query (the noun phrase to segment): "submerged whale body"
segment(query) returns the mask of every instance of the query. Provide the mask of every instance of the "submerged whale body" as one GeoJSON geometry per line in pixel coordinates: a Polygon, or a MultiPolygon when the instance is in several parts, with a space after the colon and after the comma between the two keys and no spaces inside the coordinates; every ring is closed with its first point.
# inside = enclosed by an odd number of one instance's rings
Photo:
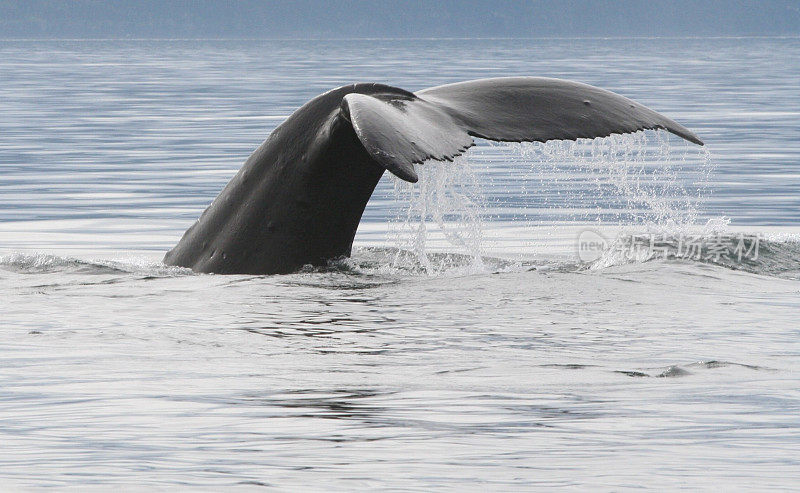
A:
{"type": "Polygon", "coordinates": [[[683,126],[627,98],[596,87],[566,80],[531,77],[517,77],[475,80],[439,86],[412,93],[399,88],[373,83],[354,84],[331,90],[307,102],[273,131],[164,259],[165,264],[191,268],[197,272],[229,274],[270,274],[294,272],[306,264],[325,265],[329,260],[349,255],[362,212],[385,169],[407,182],[417,182],[414,165],[430,160],[451,160],[474,145],[473,137],[502,141],[540,141],[601,137],[650,129],[663,129],[702,146],[700,139],[683,126]]]}

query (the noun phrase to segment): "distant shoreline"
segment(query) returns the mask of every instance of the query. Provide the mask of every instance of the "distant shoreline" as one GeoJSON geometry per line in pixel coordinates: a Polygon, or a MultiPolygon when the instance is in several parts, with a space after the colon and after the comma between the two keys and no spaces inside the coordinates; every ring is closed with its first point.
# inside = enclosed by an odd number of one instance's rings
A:
{"type": "Polygon", "coordinates": [[[568,36],[511,37],[356,37],[282,38],[225,37],[215,38],[152,38],[146,37],[94,38],[90,37],[84,38],[0,38],[0,42],[13,41],[377,41],[446,41],[489,40],[624,40],[695,39],[699,40],[708,39],[800,39],[800,34],[793,35],[753,35],[731,36],[588,36],[584,37],[568,36]]]}

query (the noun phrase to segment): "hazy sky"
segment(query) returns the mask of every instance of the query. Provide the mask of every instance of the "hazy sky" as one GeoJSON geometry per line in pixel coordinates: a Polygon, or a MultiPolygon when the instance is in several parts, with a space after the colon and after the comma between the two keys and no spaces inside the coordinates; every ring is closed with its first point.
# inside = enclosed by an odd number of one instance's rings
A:
{"type": "Polygon", "coordinates": [[[0,0],[0,38],[121,38],[144,37],[169,38],[350,38],[373,37],[488,37],[589,36],[671,36],[796,35],[800,34],[800,0],[504,0],[486,1],[318,0],[280,1],[233,0],[225,1],[197,0],[0,0]]]}

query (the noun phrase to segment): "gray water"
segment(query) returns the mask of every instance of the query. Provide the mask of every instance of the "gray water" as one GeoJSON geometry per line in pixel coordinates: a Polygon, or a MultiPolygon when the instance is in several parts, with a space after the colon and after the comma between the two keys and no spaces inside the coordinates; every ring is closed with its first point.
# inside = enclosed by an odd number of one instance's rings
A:
{"type": "Polygon", "coordinates": [[[85,487],[168,488],[272,487],[283,490],[588,489],[795,489],[800,487],[800,229],[800,38],[728,39],[205,41],[0,41],[0,483],[5,488],[85,487]],[[625,94],[681,122],[705,139],[707,151],[655,132],[569,144],[507,146],[482,142],[454,164],[426,163],[421,183],[411,187],[385,177],[366,210],[351,260],[286,276],[199,276],[159,261],[272,129],[306,100],[332,87],[356,81],[379,81],[412,90],[465,79],[508,75],[541,75],[579,80],[625,94]],[[758,255],[737,259],[631,256],[616,248],[624,240],[655,233],[673,250],[690,234],[707,241],[759,236],[758,255]],[[588,230],[610,240],[598,259],[581,258],[578,244],[588,230]]]}

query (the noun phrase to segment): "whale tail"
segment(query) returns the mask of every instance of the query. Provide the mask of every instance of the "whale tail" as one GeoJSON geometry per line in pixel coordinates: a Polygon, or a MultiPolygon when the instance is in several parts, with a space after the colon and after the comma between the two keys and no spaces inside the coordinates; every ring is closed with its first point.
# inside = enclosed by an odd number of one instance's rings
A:
{"type": "Polygon", "coordinates": [[[350,122],[364,148],[376,162],[400,178],[415,183],[418,179],[413,165],[428,160],[451,160],[474,145],[473,137],[499,141],[525,142],[604,137],[614,134],[631,133],[648,129],[664,129],[700,146],[704,144],[695,134],[676,122],[644,106],[618,94],[589,85],[559,79],[532,77],[508,77],[476,80],[434,87],[413,93],[377,93],[369,95],[353,92],[343,97],[341,112],[350,122]]]}

